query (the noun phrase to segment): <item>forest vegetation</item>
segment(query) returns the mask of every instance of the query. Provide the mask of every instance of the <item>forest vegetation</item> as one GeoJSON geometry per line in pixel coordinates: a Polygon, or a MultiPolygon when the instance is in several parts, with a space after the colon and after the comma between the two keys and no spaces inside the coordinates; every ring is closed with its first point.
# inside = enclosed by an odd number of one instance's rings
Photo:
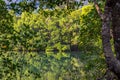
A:
{"type": "Polygon", "coordinates": [[[10,0],[6,1],[0,0],[0,65],[0,79],[3,80],[61,80],[119,80],[120,78],[120,25],[119,21],[120,13],[119,11],[120,1],[114,0],[115,1],[109,0],[102,0],[98,1],[94,0],[89,0],[87,5],[82,2],[86,0],[76,1],[78,0],[25,0],[18,2],[13,2],[10,0]],[[36,7],[36,1],[39,2],[39,6],[36,7]]]}

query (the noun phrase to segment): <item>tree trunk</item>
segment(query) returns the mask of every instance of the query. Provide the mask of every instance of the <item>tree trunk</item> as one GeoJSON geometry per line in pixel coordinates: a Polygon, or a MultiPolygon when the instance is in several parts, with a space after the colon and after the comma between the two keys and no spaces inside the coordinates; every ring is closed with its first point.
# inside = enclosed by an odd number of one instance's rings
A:
{"type": "Polygon", "coordinates": [[[115,7],[117,3],[117,0],[116,1],[114,0],[115,1],[111,0],[107,0],[106,3],[104,11],[104,14],[102,24],[103,22],[102,27],[102,35],[103,47],[104,53],[106,60],[106,64],[107,62],[108,67],[111,71],[115,73],[119,80],[120,78],[120,61],[118,60],[120,57],[120,40],[118,40],[120,37],[120,13],[119,15],[120,11],[115,11],[119,9],[118,5],[117,8],[115,7]],[[113,37],[115,41],[114,40],[115,44],[115,50],[117,54],[117,58],[114,57],[114,54],[111,47],[110,40],[110,32],[111,22],[113,26],[113,35],[114,33],[113,37]],[[112,23],[111,21],[112,18],[112,23]]]}
{"type": "Polygon", "coordinates": [[[118,1],[120,0],[116,1],[116,5],[113,7],[112,12],[112,26],[113,28],[112,27],[113,31],[113,35],[114,43],[114,47],[117,59],[120,60],[120,1],[118,1]]]}
{"type": "Polygon", "coordinates": [[[118,78],[118,80],[120,80],[120,4],[117,2],[120,2],[120,0],[106,0],[104,11],[104,14],[102,14],[100,10],[98,4],[97,6],[96,0],[93,2],[95,2],[95,6],[97,10],[97,11],[100,16],[102,20],[102,31],[101,35],[102,33],[102,38],[103,50],[107,65],[109,70],[113,72],[118,78]],[[110,30],[111,24],[112,22],[113,30],[113,37],[115,45],[115,50],[117,54],[117,58],[115,57],[113,52],[112,49],[110,41],[110,30]]]}

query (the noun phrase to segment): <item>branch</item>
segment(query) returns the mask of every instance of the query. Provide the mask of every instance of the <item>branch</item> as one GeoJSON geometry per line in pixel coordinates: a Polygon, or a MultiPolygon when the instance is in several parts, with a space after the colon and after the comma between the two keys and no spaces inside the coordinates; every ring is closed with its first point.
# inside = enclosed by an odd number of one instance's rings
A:
{"type": "Polygon", "coordinates": [[[100,16],[101,19],[103,19],[103,14],[96,0],[94,0],[94,4],[99,16],[100,16]]]}

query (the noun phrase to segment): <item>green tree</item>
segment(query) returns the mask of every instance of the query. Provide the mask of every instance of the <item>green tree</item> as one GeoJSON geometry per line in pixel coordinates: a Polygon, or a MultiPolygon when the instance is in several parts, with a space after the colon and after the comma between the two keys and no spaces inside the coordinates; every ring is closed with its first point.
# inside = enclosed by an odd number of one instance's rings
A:
{"type": "Polygon", "coordinates": [[[1,18],[0,23],[0,41],[1,45],[0,43],[0,49],[7,49],[11,46],[8,45],[11,43],[10,37],[11,39],[11,35],[13,32],[13,26],[12,28],[13,24],[12,15],[10,15],[10,13],[8,11],[4,1],[0,0],[0,20],[1,18]]]}

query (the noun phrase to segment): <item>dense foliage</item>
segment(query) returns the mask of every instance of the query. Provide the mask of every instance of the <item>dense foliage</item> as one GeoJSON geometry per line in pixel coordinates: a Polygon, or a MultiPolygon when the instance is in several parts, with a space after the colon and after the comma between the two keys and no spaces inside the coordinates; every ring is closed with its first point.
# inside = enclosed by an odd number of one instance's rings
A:
{"type": "Polygon", "coordinates": [[[94,80],[102,76],[102,75],[105,71],[104,59],[97,54],[99,53],[70,53],[72,54],[66,53],[52,53],[46,54],[34,52],[5,52],[7,53],[3,52],[0,55],[0,79],[3,80],[8,80],[6,79],[13,80],[29,80],[27,79],[34,80],[47,80],[45,79],[54,80],[90,80],[94,80]]]}
{"type": "Polygon", "coordinates": [[[77,9],[69,9],[65,7],[63,8],[56,6],[52,5],[56,8],[52,9],[41,9],[37,11],[32,11],[34,10],[33,5],[35,5],[30,3],[27,5],[22,5],[27,3],[21,2],[18,6],[22,8],[14,7],[16,6],[15,4],[11,4],[12,9],[11,10],[7,10],[3,1],[0,1],[0,35],[0,65],[0,79],[5,80],[9,79],[12,80],[28,80],[26,79],[35,80],[57,80],[55,79],[62,80],[94,80],[102,76],[105,71],[104,59],[101,51],[100,28],[101,25],[100,20],[94,8],[93,4],[86,5],[81,8],[77,9]],[[17,9],[21,9],[20,12],[22,14],[16,14],[17,9]],[[26,6],[29,6],[30,4],[31,6],[26,8],[26,6]],[[73,51],[80,51],[78,52],[71,52],[73,51]],[[38,51],[39,52],[34,52],[34,51],[38,51]],[[63,52],[68,52],[66,53],[63,52]]]}
{"type": "MultiPolygon", "coordinates": [[[[24,49],[27,50],[38,50],[42,51],[47,49],[50,48],[53,50],[65,51],[66,49],[67,51],[74,50],[78,50],[82,47],[89,45],[93,45],[94,47],[95,41],[99,39],[100,31],[100,25],[98,16],[94,16],[96,13],[94,9],[93,5],[86,5],[88,6],[84,6],[82,9],[74,10],[61,9],[58,7],[54,10],[50,10],[46,9],[38,12],[39,13],[32,13],[32,14],[28,12],[23,12],[21,16],[15,16],[12,10],[10,13],[13,17],[13,22],[14,20],[13,27],[11,27],[12,31],[12,34],[6,34],[9,35],[11,39],[7,42],[9,42],[9,44],[1,45],[1,49],[2,47],[5,49],[11,46],[13,48],[12,50],[24,49]],[[5,47],[2,46],[7,46],[5,47]],[[89,37],[90,36],[92,37],[89,37]]],[[[6,26],[5,28],[7,28],[6,26]]]]}

